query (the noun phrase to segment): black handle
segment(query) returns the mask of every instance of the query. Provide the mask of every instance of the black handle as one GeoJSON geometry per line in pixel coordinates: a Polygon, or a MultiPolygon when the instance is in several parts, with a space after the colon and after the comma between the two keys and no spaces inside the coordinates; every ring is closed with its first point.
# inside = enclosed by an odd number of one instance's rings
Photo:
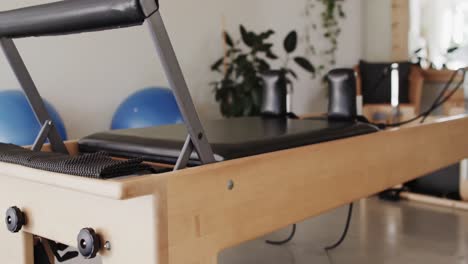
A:
{"type": "Polygon", "coordinates": [[[146,18],[145,12],[144,0],[128,0],[67,0],[8,11],[0,12],[0,37],[15,38],[35,36],[70,34],[91,31],[96,31],[142,24],[146,18]]]}
{"type": "Polygon", "coordinates": [[[6,212],[5,220],[7,227],[8,230],[13,233],[16,233],[20,231],[26,223],[26,219],[25,215],[18,207],[14,206],[9,208],[6,212]]]}
{"type": "Polygon", "coordinates": [[[79,253],[86,259],[90,259],[95,258],[97,254],[101,248],[101,244],[102,245],[100,236],[96,234],[96,232],[91,228],[85,228],[80,231],[78,235],[77,240],[78,245],[77,245],[79,253]]]}

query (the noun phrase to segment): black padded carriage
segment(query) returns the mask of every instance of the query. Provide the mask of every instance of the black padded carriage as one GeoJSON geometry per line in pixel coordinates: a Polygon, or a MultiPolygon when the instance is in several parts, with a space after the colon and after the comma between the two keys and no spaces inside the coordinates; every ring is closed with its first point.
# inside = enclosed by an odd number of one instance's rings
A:
{"type": "MultiPolygon", "coordinates": [[[[227,119],[203,122],[209,141],[212,147],[217,161],[221,161],[260,154],[334,140],[376,132],[376,127],[362,123],[339,121],[330,121],[326,119],[310,119],[306,120],[300,119],[251,117],[243,118],[227,119]]],[[[90,152],[105,151],[114,156],[129,158],[142,158],[149,161],[174,164],[179,156],[187,134],[185,127],[181,125],[171,125],[167,126],[111,131],[94,134],[79,140],[80,152],[90,152]]],[[[189,165],[198,165],[200,162],[195,152],[190,159],[189,165]]]]}

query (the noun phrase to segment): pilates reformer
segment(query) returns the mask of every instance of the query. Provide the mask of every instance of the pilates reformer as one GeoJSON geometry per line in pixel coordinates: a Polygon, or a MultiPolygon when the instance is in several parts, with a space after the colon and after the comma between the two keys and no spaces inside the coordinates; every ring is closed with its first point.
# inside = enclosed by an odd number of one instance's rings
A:
{"type": "Polygon", "coordinates": [[[463,115],[428,124],[379,132],[370,125],[343,122],[331,123],[326,120],[252,119],[201,123],[196,111],[161,17],[158,2],[153,0],[69,0],[0,13],[0,43],[39,121],[44,125],[31,151],[53,152],[76,157],[81,153],[105,150],[120,158],[133,158],[143,156],[150,162],[169,169],[158,173],[134,174],[105,179],[99,175],[90,178],[37,168],[9,162],[0,162],[0,210],[6,210],[6,228],[0,228],[0,259],[5,263],[35,263],[34,245],[40,241],[49,260],[76,256],[55,255],[67,245],[74,246],[85,259],[100,256],[104,264],[133,263],[217,263],[217,255],[221,250],[237,245],[415,178],[468,157],[468,117],[463,115]],[[185,121],[185,126],[176,126],[95,134],[79,141],[63,142],[54,127],[37,90],[13,42],[14,38],[68,34],[140,25],[147,21],[167,77],[185,121]],[[235,129],[247,133],[240,138],[231,138],[229,132],[235,129]],[[50,145],[44,144],[48,137],[50,145]]]}

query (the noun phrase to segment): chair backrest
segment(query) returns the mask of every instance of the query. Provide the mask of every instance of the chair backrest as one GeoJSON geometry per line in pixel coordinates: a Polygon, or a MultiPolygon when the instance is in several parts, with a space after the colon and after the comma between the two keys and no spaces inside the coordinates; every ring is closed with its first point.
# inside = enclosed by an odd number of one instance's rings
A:
{"type": "MultiPolygon", "coordinates": [[[[409,81],[409,97],[410,105],[414,108],[416,113],[420,113],[422,93],[424,84],[424,76],[420,67],[416,66],[411,66],[409,81]]],[[[356,80],[357,96],[363,96],[362,87],[362,78],[360,69],[357,64],[354,68],[356,75],[356,80]]]]}

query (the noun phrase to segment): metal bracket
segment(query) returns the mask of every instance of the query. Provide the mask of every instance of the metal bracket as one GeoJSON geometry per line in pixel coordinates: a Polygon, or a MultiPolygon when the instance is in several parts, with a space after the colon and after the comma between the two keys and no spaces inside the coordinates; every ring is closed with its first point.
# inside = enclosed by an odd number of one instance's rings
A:
{"type": "MultiPolygon", "coordinates": [[[[47,121],[52,120],[49,114],[32,78],[12,39],[6,38],[0,38],[0,44],[8,61],[25,93],[26,97],[38,120],[41,124],[45,124],[47,121]]],[[[51,144],[52,150],[63,153],[68,154],[67,150],[64,143],[55,127],[51,126],[50,130],[47,134],[51,144]]]]}
{"type": "Polygon", "coordinates": [[[67,252],[62,255],[58,252],[63,252],[69,248],[68,246],[57,242],[46,239],[42,239],[42,242],[46,250],[47,251],[51,252],[55,258],[59,263],[65,262],[72,259],[77,258],[80,254],[76,251],[71,251],[67,252]]]}
{"type": "Polygon", "coordinates": [[[165,28],[163,20],[159,11],[148,18],[149,27],[158,53],[169,83],[174,93],[177,103],[182,114],[189,134],[176,166],[177,170],[186,166],[193,149],[197,152],[200,160],[203,164],[215,163],[215,157],[197,113],[181,69],[167,32],[165,28]]]}
{"type": "Polygon", "coordinates": [[[153,14],[159,10],[159,0],[140,0],[140,5],[146,17],[150,17],[153,14]]]}
{"type": "Polygon", "coordinates": [[[175,171],[186,168],[190,159],[191,154],[193,153],[194,147],[193,142],[192,144],[191,137],[189,136],[187,136],[186,140],[182,149],[179,157],[174,168],[174,172],[175,171]]]}
{"type": "Polygon", "coordinates": [[[47,139],[49,133],[53,125],[52,121],[48,120],[46,120],[46,121],[43,125],[33,145],[32,150],[35,151],[40,151],[42,148],[47,139]]]}
{"type": "Polygon", "coordinates": [[[66,245],[44,238],[38,236],[34,236],[34,253],[35,257],[34,261],[43,264],[51,264],[56,263],[55,259],[60,263],[73,259],[79,256],[79,252],[70,250],[67,252],[65,252],[69,247],[66,245]]]}

